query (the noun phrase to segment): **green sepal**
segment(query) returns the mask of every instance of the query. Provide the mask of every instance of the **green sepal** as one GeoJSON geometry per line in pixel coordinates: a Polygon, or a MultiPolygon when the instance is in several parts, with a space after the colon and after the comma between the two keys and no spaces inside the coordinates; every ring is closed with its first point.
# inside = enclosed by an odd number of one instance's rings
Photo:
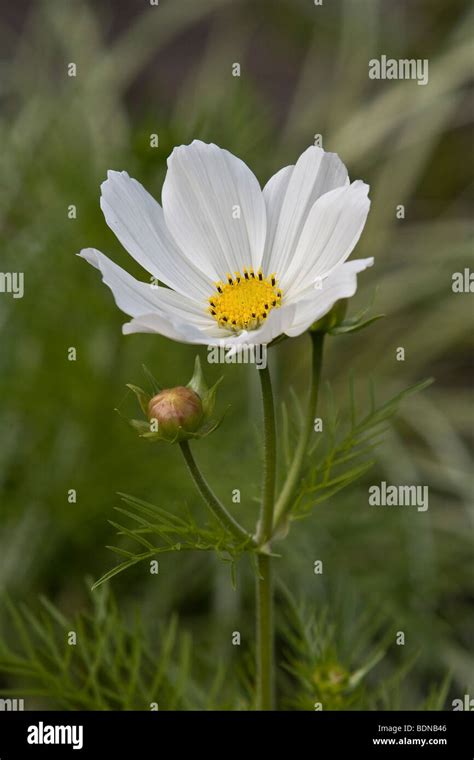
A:
{"type": "Polygon", "coordinates": [[[200,358],[197,354],[195,360],[194,373],[187,387],[194,391],[201,399],[203,410],[203,419],[207,419],[212,415],[214,408],[217,388],[223,379],[222,375],[210,389],[208,387],[203,374],[200,358]]]}
{"type": "Polygon", "coordinates": [[[374,322],[386,316],[383,314],[378,314],[366,319],[354,318],[346,320],[329,330],[328,333],[332,335],[337,335],[360,331],[374,322]]]}
{"type": "Polygon", "coordinates": [[[147,417],[148,414],[148,405],[151,397],[144,390],[139,387],[132,384],[126,384],[126,388],[127,387],[134,393],[138,400],[141,408],[143,412],[147,417]]]}
{"type": "Polygon", "coordinates": [[[222,375],[216,382],[206,393],[201,399],[203,408],[204,416],[206,418],[210,417],[214,411],[216,396],[217,389],[223,379],[222,375]]]}
{"type": "Polygon", "coordinates": [[[153,395],[158,394],[163,389],[156,379],[152,373],[144,363],[142,367],[144,373],[150,383],[152,389],[153,395]]]}
{"type": "Polygon", "coordinates": [[[224,411],[218,418],[211,418],[204,422],[196,432],[189,435],[200,438],[208,437],[207,436],[212,433],[219,428],[223,421],[230,407],[229,405],[224,411]]]}
{"type": "Polygon", "coordinates": [[[128,421],[131,426],[138,432],[140,436],[144,437],[147,432],[149,432],[149,423],[143,420],[130,419],[128,421]]]}
{"type": "Polygon", "coordinates": [[[334,303],[331,309],[324,315],[313,323],[309,329],[312,332],[328,333],[329,332],[338,325],[341,324],[347,311],[348,299],[340,299],[334,303]]]}
{"type": "Polygon", "coordinates": [[[186,386],[192,390],[200,397],[202,402],[205,395],[208,391],[208,387],[205,380],[203,375],[201,363],[199,355],[196,355],[195,360],[193,376],[186,386]]]}

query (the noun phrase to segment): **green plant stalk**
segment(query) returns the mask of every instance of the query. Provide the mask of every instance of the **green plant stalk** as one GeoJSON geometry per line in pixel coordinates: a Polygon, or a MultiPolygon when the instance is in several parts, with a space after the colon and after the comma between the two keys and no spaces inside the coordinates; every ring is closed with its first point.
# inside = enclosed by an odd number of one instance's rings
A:
{"type": "Polygon", "coordinates": [[[256,710],[272,710],[274,706],[274,650],[273,605],[272,559],[269,553],[273,527],[273,514],[275,498],[276,458],[276,431],[274,405],[271,378],[268,368],[259,370],[262,396],[264,435],[264,465],[261,508],[259,522],[257,528],[257,545],[265,548],[265,552],[260,553],[257,558],[256,585],[256,674],[257,678],[256,699],[256,710]]]}
{"type": "Polygon", "coordinates": [[[254,543],[254,539],[233,517],[227,510],[214,493],[203,476],[194,458],[187,440],[178,443],[182,452],[189,471],[198,491],[216,518],[234,537],[240,541],[254,543]]]}
{"type": "Polygon", "coordinates": [[[318,400],[321,373],[324,338],[324,332],[309,332],[312,342],[312,372],[311,385],[306,414],[305,424],[303,425],[297,447],[283,487],[275,507],[274,530],[277,531],[283,524],[292,505],[292,498],[300,477],[310,437],[313,429],[318,400]]]}
{"type": "Polygon", "coordinates": [[[270,541],[273,529],[273,516],[275,500],[276,454],[276,432],[274,404],[270,373],[267,367],[258,370],[261,386],[263,413],[264,439],[264,466],[260,518],[257,533],[257,544],[260,546],[270,541]]]}
{"type": "Polygon", "coordinates": [[[256,585],[257,615],[257,650],[256,655],[257,675],[256,710],[268,711],[274,709],[274,660],[273,599],[272,557],[266,554],[260,553],[257,559],[257,581],[256,585]]]}

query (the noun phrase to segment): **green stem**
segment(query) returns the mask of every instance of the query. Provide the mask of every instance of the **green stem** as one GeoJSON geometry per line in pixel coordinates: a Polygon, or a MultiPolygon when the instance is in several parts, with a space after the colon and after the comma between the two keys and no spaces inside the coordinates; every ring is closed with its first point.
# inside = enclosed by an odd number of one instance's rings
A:
{"type": "Polygon", "coordinates": [[[257,537],[257,544],[261,545],[268,542],[272,535],[275,494],[276,454],[276,432],[273,396],[270,373],[267,367],[258,370],[261,383],[261,388],[263,408],[264,442],[264,466],[261,509],[257,537]]]}
{"type": "MultiPolygon", "coordinates": [[[[273,612],[272,558],[266,553],[260,553],[257,558],[256,596],[257,616],[257,639],[256,666],[257,675],[256,706],[258,710],[272,710],[274,706],[274,645],[273,612]]],[[[268,368],[259,370],[262,396],[264,435],[264,466],[261,509],[257,533],[257,544],[269,551],[272,534],[275,493],[276,459],[276,431],[274,405],[271,378],[268,368]]]]}
{"type": "Polygon", "coordinates": [[[195,460],[190,448],[187,439],[179,444],[191,476],[200,494],[218,521],[224,526],[240,541],[253,542],[253,538],[231,515],[213,492],[203,476],[195,460]]]}
{"type": "Polygon", "coordinates": [[[310,437],[313,430],[319,392],[324,338],[324,333],[315,332],[310,334],[312,341],[312,377],[305,422],[303,425],[297,447],[282,490],[276,504],[274,525],[276,530],[281,527],[292,505],[292,498],[300,477],[310,437]]]}
{"type": "Polygon", "coordinates": [[[259,554],[257,561],[257,685],[257,693],[256,706],[257,710],[268,711],[274,709],[274,685],[273,681],[274,659],[273,606],[272,558],[265,554],[259,554]]]}

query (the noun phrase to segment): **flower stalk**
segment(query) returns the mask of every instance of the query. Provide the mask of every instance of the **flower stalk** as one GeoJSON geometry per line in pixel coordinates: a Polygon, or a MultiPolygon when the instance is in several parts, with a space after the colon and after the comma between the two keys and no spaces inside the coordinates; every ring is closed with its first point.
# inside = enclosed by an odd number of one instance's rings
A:
{"type": "Polygon", "coordinates": [[[257,558],[256,589],[256,599],[257,613],[256,617],[257,637],[257,675],[256,706],[258,710],[272,710],[274,706],[274,656],[273,599],[272,558],[269,553],[273,529],[273,518],[275,498],[276,458],[276,430],[274,404],[270,373],[267,367],[259,370],[262,398],[264,433],[264,466],[260,517],[257,529],[257,545],[262,549],[257,558]]]}
{"type": "Polygon", "coordinates": [[[275,532],[282,528],[287,518],[292,505],[292,500],[301,475],[304,460],[314,423],[318,400],[320,384],[324,339],[325,332],[309,332],[312,342],[312,356],[311,383],[305,420],[290,468],[275,507],[274,526],[275,532]]]}
{"type": "Polygon", "coordinates": [[[261,384],[261,389],[263,412],[264,440],[264,465],[260,519],[257,532],[257,544],[261,546],[270,541],[272,535],[275,494],[276,460],[276,431],[273,395],[270,372],[267,367],[258,370],[261,384]]]}
{"type": "Polygon", "coordinates": [[[267,554],[259,553],[257,560],[256,594],[257,608],[257,618],[256,622],[257,628],[257,672],[256,709],[263,711],[269,711],[274,709],[274,654],[273,605],[274,607],[272,557],[267,554]]]}

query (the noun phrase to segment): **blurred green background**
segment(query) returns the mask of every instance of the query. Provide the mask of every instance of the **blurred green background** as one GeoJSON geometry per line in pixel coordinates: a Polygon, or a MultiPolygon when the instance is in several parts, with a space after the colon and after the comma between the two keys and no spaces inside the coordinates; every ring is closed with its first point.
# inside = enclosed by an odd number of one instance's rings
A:
{"type": "MultiPolygon", "coordinates": [[[[370,673],[371,686],[355,705],[409,708],[429,704],[430,694],[451,674],[437,705],[450,708],[451,699],[473,692],[472,625],[472,366],[472,293],[452,293],[451,275],[473,265],[468,205],[472,168],[472,131],[467,99],[471,61],[472,11],[464,0],[339,0],[315,6],[312,0],[201,0],[161,0],[157,8],[145,0],[89,2],[45,0],[14,5],[1,0],[1,163],[0,210],[2,271],[24,271],[25,298],[0,293],[1,350],[0,355],[0,591],[35,611],[42,593],[68,616],[91,607],[87,587],[116,561],[105,546],[116,542],[111,524],[120,490],[172,509],[186,503],[203,523],[207,517],[187,478],[178,449],[141,442],[113,409],[131,415],[136,410],[125,383],[143,383],[141,364],[146,363],[164,386],[188,382],[197,350],[150,335],[121,336],[122,315],[96,272],[73,255],[83,247],[96,246],[137,276],[144,276],[107,227],[99,207],[99,186],[109,168],[128,171],[159,199],[168,156],[174,146],[199,138],[227,148],[248,163],[263,184],[279,168],[292,162],[321,133],[324,148],[339,153],[353,177],[371,184],[372,208],[356,256],[375,256],[376,266],[363,275],[350,311],[369,305],[388,315],[358,335],[329,338],[324,371],[344,416],[349,371],[353,369],[363,406],[369,375],[381,400],[430,375],[436,384],[404,404],[395,424],[377,451],[375,468],[358,485],[317,506],[311,518],[293,526],[277,570],[289,592],[317,617],[330,641],[324,655],[314,654],[313,702],[325,687],[317,670],[330,661],[352,672],[363,664],[355,652],[355,636],[362,636],[362,649],[376,649],[383,640],[384,657],[370,673]],[[429,484],[430,502],[426,514],[409,508],[377,510],[368,506],[367,487],[384,479],[391,483],[429,484]],[[369,80],[368,60],[381,56],[429,59],[429,83],[369,80]],[[314,576],[314,560],[324,560],[324,575],[314,576]],[[395,645],[396,631],[405,631],[405,647],[395,645]],[[241,78],[232,77],[232,63],[241,63],[241,78]],[[396,347],[405,347],[405,362],[396,361],[396,347]],[[150,134],[159,135],[159,148],[150,148],[150,134]],[[77,490],[77,503],[68,503],[68,489],[77,490]],[[70,62],[77,64],[76,78],[66,75],[70,62]],[[77,349],[77,361],[68,361],[68,347],[77,349]],[[76,205],[77,219],[67,218],[70,204],[76,205]],[[396,219],[399,204],[405,207],[405,219],[396,219]]],[[[160,627],[177,613],[181,631],[188,632],[196,685],[207,684],[221,660],[226,673],[227,696],[217,696],[213,706],[244,706],[253,642],[253,570],[246,559],[239,564],[237,590],[231,588],[229,569],[209,554],[163,555],[157,577],[141,564],[111,581],[118,614],[127,626],[137,608],[152,643],[160,644],[160,627]],[[233,630],[242,631],[242,647],[230,646],[233,630]]],[[[225,373],[218,404],[232,407],[220,431],[195,446],[195,455],[220,496],[229,504],[232,489],[241,489],[240,519],[250,527],[256,519],[260,464],[258,382],[253,367],[205,367],[209,381],[225,373]]],[[[308,342],[305,336],[275,348],[271,362],[279,401],[288,397],[290,386],[304,395],[308,368],[308,342]]],[[[0,677],[0,696],[10,688],[33,694],[22,671],[6,665],[0,677]]],[[[58,687],[51,697],[32,696],[27,705],[72,705],[58,687]]],[[[15,638],[10,614],[2,607],[0,618],[5,642],[15,638]]],[[[289,676],[288,691],[300,694],[289,676]]],[[[333,708],[352,706],[342,698],[333,708]]],[[[284,632],[278,650],[284,658],[284,632]]],[[[278,603],[284,618],[285,598],[278,603]]]]}

